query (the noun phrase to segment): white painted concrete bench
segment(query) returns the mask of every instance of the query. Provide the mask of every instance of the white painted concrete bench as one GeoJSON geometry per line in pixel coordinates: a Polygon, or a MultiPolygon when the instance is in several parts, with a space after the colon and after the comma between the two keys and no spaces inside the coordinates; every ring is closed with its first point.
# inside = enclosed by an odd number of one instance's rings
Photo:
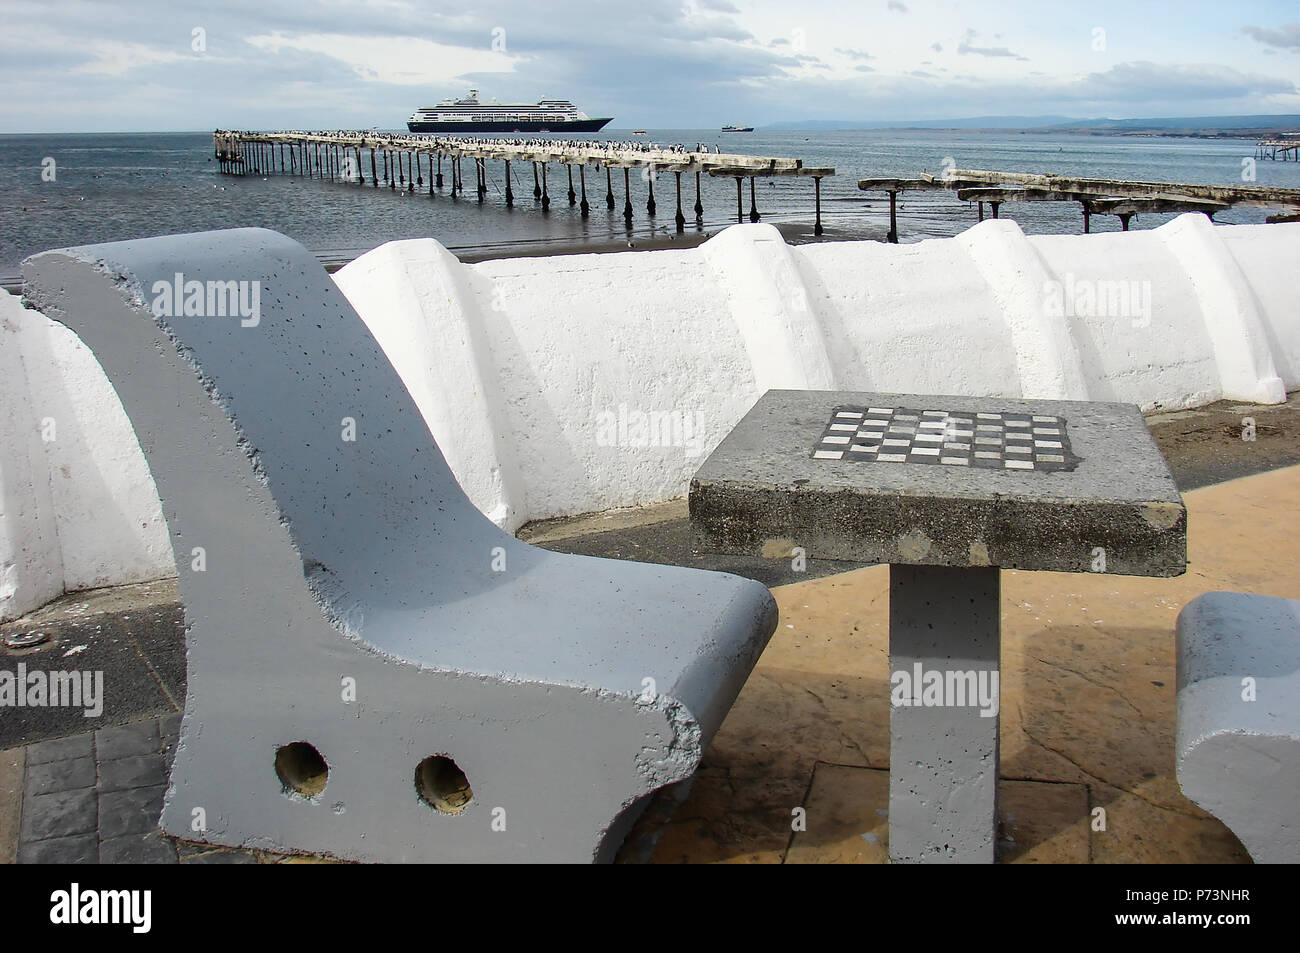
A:
{"type": "Polygon", "coordinates": [[[415,404],[366,327],[306,249],[271,230],[240,229],[44,252],[24,263],[25,297],[48,316],[71,327],[92,350],[121,397],[158,488],[175,553],[187,626],[188,690],[182,734],[161,823],[169,834],[221,844],[314,852],[372,861],[582,861],[609,859],[652,791],[690,776],[776,626],[775,604],[764,586],[725,574],[556,554],[519,543],[476,510],[455,481],[415,404]],[[233,287],[255,308],[219,313],[215,303],[233,287]]]}
{"type": "Polygon", "coordinates": [[[1185,796],[1230,827],[1257,863],[1300,863],[1300,601],[1228,592],[1210,592],[1195,599],[1182,609],[1178,621],[1177,778],[1185,796]]]}

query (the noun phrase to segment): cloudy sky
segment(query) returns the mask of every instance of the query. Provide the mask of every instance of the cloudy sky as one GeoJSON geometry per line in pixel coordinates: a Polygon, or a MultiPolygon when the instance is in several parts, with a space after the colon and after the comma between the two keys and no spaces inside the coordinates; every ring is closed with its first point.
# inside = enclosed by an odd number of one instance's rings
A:
{"type": "Polygon", "coordinates": [[[1300,112],[1300,0],[1093,0],[1069,3],[1050,0],[519,0],[224,0],[202,3],[179,0],[5,0],[0,42],[0,132],[198,130],[215,128],[400,127],[413,109],[477,86],[483,97],[509,102],[569,97],[592,116],[615,116],[612,128],[712,128],[734,120],[756,125],[802,119],[898,120],[1010,115],[1120,118],[1300,112]]]}

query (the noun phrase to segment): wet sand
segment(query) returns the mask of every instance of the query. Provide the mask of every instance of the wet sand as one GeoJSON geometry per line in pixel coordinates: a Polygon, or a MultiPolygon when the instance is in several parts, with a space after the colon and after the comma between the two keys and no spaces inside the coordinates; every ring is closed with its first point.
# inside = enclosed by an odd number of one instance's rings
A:
{"type": "MultiPolygon", "coordinates": [[[[544,240],[468,246],[452,246],[448,249],[463,263],[473,263],[497,259],[570,255],[694,248],[720,233],[726,226],[710,226],[700,230],[692,228],[679,235],[671,232],[635,233],[630,237],[593,240],[588,238],[544,240]]],[[[773,223],[788,244],[798,245],[816,242],[862,240],[863,236],[858,232],[826,225],[822,236],[814,235],[812,222],[792,221],[773,223]]],[[[316,253],[328,273],[334,273],[367,250],[360,249],[345,253],[316,253]]],[[[21,277],[4,275],[0,280],[0,289],[16,294],[21,293],[21,277]]],[[[867,236],[871,239],[884,240],[884,232],[877,236],[867,236]]]]}
{"type": "MultiPolygon", "coordinates": [[[[680,235],[673,233],[635,234],[628,238],[555,240],[545,240],[469,246],[452,246],[448,249],[463,263],[473,263],[491,260],[524,257],[538,257],[694,248],[720,233],[725,226],[712,226],[700,230],[690,229],[680,235]]],[[[829,241],[862,240],[862,234],[826,226],[822,236],[813,235],[813,224],[806,222],[773,223],[788,244],[795,245],[829,241]]],[[[327,271],[332,273],[347,264],[350,258],[324,261],[327,271]]]]}

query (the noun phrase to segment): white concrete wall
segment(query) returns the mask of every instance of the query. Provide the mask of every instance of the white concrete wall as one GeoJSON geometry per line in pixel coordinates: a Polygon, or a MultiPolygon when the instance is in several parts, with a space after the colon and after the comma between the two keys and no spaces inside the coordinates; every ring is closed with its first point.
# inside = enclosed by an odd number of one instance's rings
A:
{"type": "Polygon", "coordinates": [[[1149,409],[1197,406],[1223,398],[1276,403],[1300,385],[1300,313],[1291,276],[1300,256],[1300,225],[1216,226],[1194,213],[1150,231],[1029,238],[1010,220],[988,220],[957,237],[898,246],[864,242],[787,246],[771,225],[736,225],[695,250],[501,260],[463,266],[432,240],[389,243],[346,266],[334,278],[400,369],[463,485],[479,508],[512,530],[527,520],[658,501],[682,495],[701,460],[767,388],[784,387],[1123,401],[1149,409]],[[610,419],[645,419],[681,423],[666,446],[650,445],[634,426],[610,436],[601,430],[610,419]]]}
{"type": "Polygon", "coordinates": [[[172,552],[156,489],[125,412],[94,356],[69,329],[21,306],[17,297],[0,293],[0,543],[0,621],[16,617],[67,591],[144,581],[175,574],[172,552]]]}
{"type": "MultiPolygon", "coordinates": [[[[479,509],[510,530],[531,520],[681,497],[698,465],[763,391],[774,386],[1127,401],[1147,409],[1195,406],[1223,398],[1273,403],[1300,386],[1300,314],[1293,275],[1300,258],[1300,224],[1215,227],[1200,215],[1185,215],[1153,231],[1027,238],[1012,220],[985,221],[957,237],[898,246],[861,242],[787,246],[770,225],[733,226],[698,249],[499,260],[464,266],[432,239],[390,243],[364,255],[334,276],[407,384],[453,470],[479,509]]],[[[123,412],[93,358],[69,331],[0,297],[0,437],[0,619],[24,612],[61,591],[158,577],[175,572],[156,494],[123,412]],[[58,439],[41,441],[40,420],[55,419],[58,439]]]]}

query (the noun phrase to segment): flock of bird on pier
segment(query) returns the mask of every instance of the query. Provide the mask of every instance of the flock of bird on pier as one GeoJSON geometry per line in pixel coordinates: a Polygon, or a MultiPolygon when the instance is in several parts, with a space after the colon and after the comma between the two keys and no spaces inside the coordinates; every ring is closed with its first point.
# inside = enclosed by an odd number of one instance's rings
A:
{"type": "MultiPolygon", "coordinates": [[[[403,146],[438,151],[453,152],[470,149],[522,147],[565,153],[587,152],[613,156],[619,153],[636,153],[645,154],[666,153],[675,155],[708,154],[721,155],[720,146],[697,142],[693,150],[680,143],[662,145],[653,141],[580,140],[534,137],[525,139],[458,135],[453,138],[413,134],[391,134],[377,133],[373,130],[338,130],[316,131],[291,130],[275,133],[277,139],[298,138],[356,142],[362,147],[398,148],[403,146]]],[[[216,130],[214,135],[236,137],[259,137],[267,134],[243,132],[236,130],[216,130]]]]}

